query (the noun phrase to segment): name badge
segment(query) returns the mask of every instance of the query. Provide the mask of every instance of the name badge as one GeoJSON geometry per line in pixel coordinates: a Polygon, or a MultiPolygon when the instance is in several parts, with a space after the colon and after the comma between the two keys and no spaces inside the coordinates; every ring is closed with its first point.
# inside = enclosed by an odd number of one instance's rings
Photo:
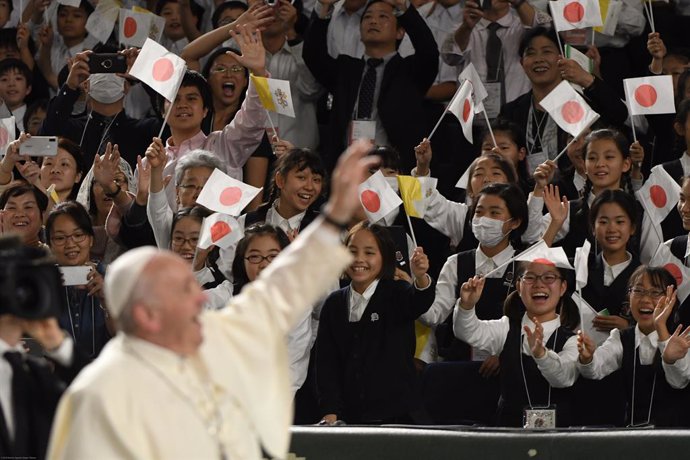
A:
{"type": "Polygon", "coordinates": [[[529,173],[533,173],[535,171],[536,167],[548,160],[548,155],[544,152],[534,152],[527,155],[526,158],[529,173]]]}
{"type": "Polygon", "coordinates": [[[497,117],[500,111],[501,105],[501,82],[488,82],[484,84],[485,88],[488,94],[483,102],[488,118],[493,119],[497,117]]]}
{"type": "Polygon", "coordinates": [[[556,408],[555,404],[550,406],[541,408],[525,408],[523,414],[523,427],[527,429],[535,429],[537,430],[556,429],[556,408]]]}
{"type": "Polygon", "coordinates": [[[350,133],[348,145],[352,144],[356,140],[361,139],[368,140],[374,144],[375,139],[376,129],[376,122],[372,120],[352,120],[350,128],[350,133]]]}

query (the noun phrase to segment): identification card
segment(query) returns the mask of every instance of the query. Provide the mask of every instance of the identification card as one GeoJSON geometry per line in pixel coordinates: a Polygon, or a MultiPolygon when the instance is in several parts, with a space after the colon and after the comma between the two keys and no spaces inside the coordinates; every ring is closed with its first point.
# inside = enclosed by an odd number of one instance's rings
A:
{"type": "Polygon", "coordinates": [[[556,429],[556,408],[554,404],[550,406],[541,408],[525,408],[523,415],[523,427],[527,429],[556,429]]]}
{"type": "Polygon", "coordinates": [[[495,119],[498,115],[500,111],[501,105],[501,82],[488,82],[483,84],[488,94],[488,95],[483,102],[487,115],[491,119],[495,119]]]}
{"type": "Polygon", "coordinates": [[[348,145],[352,144],[355,140],[362,139],[371,141],[372,143],[375,141],[376,127],[376,122],[373,120],[352,120],[350,130],[350,135],[348,145]]]}
{"type": "Polygon", "coordinates": [[[528,169],[528,173],[532,173],[535,171],[536,167],[548,160],[547,153],[539,151],[541,152],[534,152],[527,155],[526,158],[528,169]]]}
{"type": "Polygon", "coordinates": [[[472,347],[471,350],[471,359],[472,361],[476,361],[483,362],[484,361],[492,355],[487,351],[478,348],[472,347]]]}

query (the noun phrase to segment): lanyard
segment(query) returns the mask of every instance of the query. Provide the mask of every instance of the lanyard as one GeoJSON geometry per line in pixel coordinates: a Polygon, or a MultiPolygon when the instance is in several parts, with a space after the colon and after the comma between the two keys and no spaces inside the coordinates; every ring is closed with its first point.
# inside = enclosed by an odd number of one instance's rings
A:
{"type": "MultiPolygon", "coordinates": [[[[636,387],[635,389],[636,378],[637,356],[637,351],[638,347],[635,347],[634,351],[633,372],[632,393],[631,410],[631,414],[630,423],[627,427],[631,427],[638,426],[634,424],[635,401],[635,395],[636,387]]],[[[640,425],[647,425],[650,423],[653,404],[653,400],[655,392],[655,388],[657,375],[655,370],[649,405],[647,421],[640,425]]]]}
{"type": "MultiPolygon", "coordinates": [[[[523,381],[530,409],[534,409],[530,395],[528,387],[525,373],[524,369],[522,348],[523,346],[523,334],[519,334],[519,348],[518,348],[520,359],[520,363],[523,381]]],[[[551,391],[552,387],[549,382],[548,397],[546,408],[551,406],[551,391]]],[[[558,328],[555,332],[554,343],[554,347],[557,341],[558,328]]]]}

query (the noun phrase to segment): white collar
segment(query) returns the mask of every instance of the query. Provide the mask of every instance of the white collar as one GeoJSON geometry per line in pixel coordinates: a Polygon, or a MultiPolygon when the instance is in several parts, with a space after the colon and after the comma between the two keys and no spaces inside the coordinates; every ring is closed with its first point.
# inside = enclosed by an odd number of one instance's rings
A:
{"type": "Polygon", "coordinates": [[[25,349],[23,347],[20,342],[13,346],[9,345],[7,342],[2,339],[0,339],[0,359],[2,359],[2,355],[7,352],[11,351],[15,351],[19,352],[23,354],[25,353],[25,349]]]}
{"type": "Polygon", "coordinates": [[[371,299],[379,283],[380,279],[375,279],[365,290],[361,295],[350,285],[350,295],[351,305],[354,305],[354,302],[360,299],[360,298],[367,302],[371,299]]]}
{"type": "Polygon", "coordinates": [[[605,269],[609,269],[615,274],[614,278],[624,270],[630,264],[632,260],[632,256],[630,252],[626,251],[626,255],[627,257],[626,261],[613,265],[609,265],[604,256],[602,251],[601,256],[605,269]]]}
{"type": "MultiPolygon", "coordinates": [[[[515,252],[514,248],[509,244],[506,248],[493,257],[488,257],[481,249],[481,247],[477,247],[475,254],[475,268],[478,270],[491,259],[497,268],[498,267],[505,263],[512,257],[515,252]]],[[[501,278],[503,275],[508,265],[499,270],[490,277],[494,278],[501,278]]]]}
{"type": "Polygon", "coordinates": [[[287,230],[283,227],[287,225],[287,229],[292,230],[298,230],[305,215],[307,211],[304,211],[291,217],[292,218],[287,219],[280,215],[277,209],[277,206],[279,202],[279,197],[273,203],[268,212],[267,211],[266,221],[272,225],[281,227],[283,230],[287,230]]]}
{"type": "Polygon", "coordinates": [[[635,347],[638,348],[645,337],[655,350],[658,346],[658,335],[656,331],[652,331],[650,334],[646,335],[639,329],[639,325],[635,325],[635,347]]]}

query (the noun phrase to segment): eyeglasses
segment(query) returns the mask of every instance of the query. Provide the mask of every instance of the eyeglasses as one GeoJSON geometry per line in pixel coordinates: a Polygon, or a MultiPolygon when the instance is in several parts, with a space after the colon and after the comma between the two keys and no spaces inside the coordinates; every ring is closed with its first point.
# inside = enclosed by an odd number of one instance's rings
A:
{"type": "Polygon", "coordinates": [[[195,236],[187,238],[180,236],[173,236],[172,241],[172,243],[176,246],[182,246],[186,243],[189,243],[192,247],[196,247],[198,243],[199,237],[195,236]]]}
{"type": "Polygon", "coordinates": [[[55,235],[51,237],[50,241],[53,246],[64,246],[69,238],[75,243],[80,243],[84,241],[88,235],[86,233],[79,231],[81,232],[76,232],[72,234],[66,235],[61,234],[59,235],[55,235]]]}
{"type": "Polygon", "coordinates": [[[182,184],[182,185],[177,186],[182,189],[184,193],[196,192],[200,192],[203,188],[203,185],[186,184],[182,184]]]}
{"type": "Polygon", "coordinates": [[[521,278],[522,282],[526,284],[530,285],[534,284],[537,280],[541,280],[545,285],[550,285],[559,280],[563,278],[553,273],[547,273],[540,275],[529,273],[525,273],[521,278]]]}
{"type": "Polygon", "coordinates": [[[255,254],[245,257],[245,260],[252,264],[259,264],[263,262],[264,260],[270,263],[277,257],[277,254],[270,254],[267,256],[263,256],[258,254],[255,254]]]}
{"type": "Polygon", "coordinates": [[[657,300],[665,295],[664,291],[654,289],[648,290],[641,288],[637,287],[629,288],[629,292],[632,296],[641,298],[642,297],[647,296],[654,300],[657,300]]]}
{"type": "Polygon", "coordinates": [[[240,65],[233,65],[229,67],[219,65],[213,67],[210,72],[213,74],[229,74],[233,73],[237,74],[246,72],[246,68],[240,65]]]}

